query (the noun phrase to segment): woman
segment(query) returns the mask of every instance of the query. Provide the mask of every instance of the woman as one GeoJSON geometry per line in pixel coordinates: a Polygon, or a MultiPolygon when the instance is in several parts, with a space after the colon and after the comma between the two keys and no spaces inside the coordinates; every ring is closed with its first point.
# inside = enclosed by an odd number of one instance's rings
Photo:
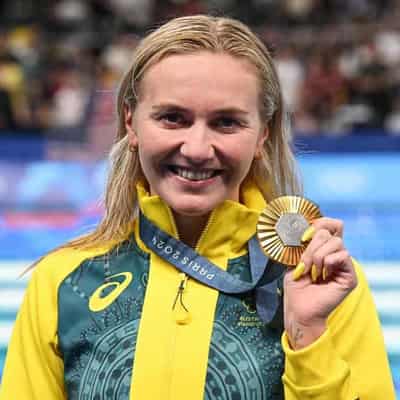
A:
{"type": "Polygon", "coordinates": [[[275,315],[271,323],[263,324],[254,308],[254,291],[236,294],[219,291],[184,274],[185,267],[192,268],[206,282],[214,280],[213,264],[222,275],[224,270],[245,282],[251,280],[254,263],[250,242],[255,233],[258,216],[269,200],[279,195],[299,192],[295,166],[290,148],[279,82],[268,51],[249,29],[234,19],[194,16],[172,20],[145,38],[137,48],[131,68],[123,80],[118,99],[119,128],[117,140],[111,155],[112,162],[105,202],[107,212],[95,232],[68,244],[44,258],[35,269],[15,326],[4,373],[1,399],[276,399],[394,399],[394,392],[377,314],[362,270],[349,256],[342,242],[342,222],[326,218],[317,219],[303,237],[309,244],[294,272],[284,275],[284,332],[282,336],[275,306],[279,299],[277,291],[262,299],[269,313],[275,315]],[[205,268],[193,261],[192,256],[209,263],[205,268]]]}

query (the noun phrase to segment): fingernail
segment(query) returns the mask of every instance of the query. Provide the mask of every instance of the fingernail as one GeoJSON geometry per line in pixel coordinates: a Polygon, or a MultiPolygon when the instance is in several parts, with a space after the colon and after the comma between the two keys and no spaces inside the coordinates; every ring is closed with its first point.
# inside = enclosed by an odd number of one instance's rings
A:
{"type": "Polygon", "coordinates": [[[295,281],[299,279],[302,275],[303,274],[305,269],[305,265],[304,262],[301,261],[296,267],[292,274],[293,278],[295,281]]]}
{"type": "Polygon", "coordinates": [[[322,272],[322,279],[325,281],[327,277],[327,271],[326,267],[323,267],[322,272]]]}
{"type": "Polygon", "coordinates": [[[312,264],[311,273],[312,282],[316,282],[316,281],[318,277],[318,270],[316,266],[312,264]]]}
{"type": "Polygon", "coordinates": [[[303,242],[306,242],[312,239],[313,236],[315,232],[315,228],[313,226],[309,226],[304,232],[301,238],[302,243],[303,242]]]}

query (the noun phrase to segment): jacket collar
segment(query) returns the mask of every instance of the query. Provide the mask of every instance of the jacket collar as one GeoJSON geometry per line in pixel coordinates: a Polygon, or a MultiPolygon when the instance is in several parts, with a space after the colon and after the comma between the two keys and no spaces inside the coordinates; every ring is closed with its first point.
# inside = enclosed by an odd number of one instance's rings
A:
{"type": "MultiPolygon", "coordinates": [[[[196,247],[196,249],[201,255],[210,259],[225,257],[229,258],[233,258],[243,254],[247,249],[247,242],[256,233],[256,226],[260,212],[265,208],[266,203],[260,191],[254,183],[246,180],[242,185],[241,192],[241,203],[229,200],[227,200],[214,209],[196,247]]],[[[149,194],[142,182],[137,185],[138,200],[140,209],[144,214],[148,218],[162,230],[178,239],[178,234],[172,212],[168,205],[158,196],[149,194]]]]}

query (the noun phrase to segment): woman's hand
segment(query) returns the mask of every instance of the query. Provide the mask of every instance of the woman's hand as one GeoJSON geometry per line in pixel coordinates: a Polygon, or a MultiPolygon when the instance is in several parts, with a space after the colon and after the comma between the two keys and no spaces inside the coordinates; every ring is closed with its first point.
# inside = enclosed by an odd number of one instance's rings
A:
{"type": "Polygon", "coordinates": [[[308,345],[315,341],[326,330],[326,320],[329,315],[357,285],[357,279],[351,258],[343,243],[343,225],[342,221],[329,218],[319,218],[313,222],[312,226],[306,230],[303,236],[303,241],[310,241],[301,258],[300,262],[294,271],[286,273],[284,284],[284,303],[285,329],[288,335],[290,344],[293,349],[299,349],[308,345]]]}

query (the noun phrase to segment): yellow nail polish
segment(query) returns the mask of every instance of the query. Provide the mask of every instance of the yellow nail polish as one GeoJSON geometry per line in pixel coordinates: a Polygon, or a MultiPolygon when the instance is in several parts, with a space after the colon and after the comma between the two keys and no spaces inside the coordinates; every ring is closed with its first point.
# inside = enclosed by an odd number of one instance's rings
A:
{"type": "Polygon", "coordinates": [[[327,277],[327,271],[326,267],[323,267],[322,272],[322,279],[325,281],[327,277]]]}
{"type": "Polygon", "coordinates": [[[312,265],[311,272],[311,277],[313,282],[317,282],[316,281],[318,277],[318,270],[316,266],[314,265],[312,265]]]}
{"type": "Polygon", "coordinates": [[[305,269],[305,265],[304,262],[300,262],[296,267],[292,275],[294,280],[298,280],[302,275],[303,274],[305,269]]]}
{"type": "Polygon", "coordinates": [[[313,226],[309,226],[304,232],[301,238],[302,243],[303,242],[306,242],[312,239],[313,236],[315,232],[315,228],[313,226]]]}

